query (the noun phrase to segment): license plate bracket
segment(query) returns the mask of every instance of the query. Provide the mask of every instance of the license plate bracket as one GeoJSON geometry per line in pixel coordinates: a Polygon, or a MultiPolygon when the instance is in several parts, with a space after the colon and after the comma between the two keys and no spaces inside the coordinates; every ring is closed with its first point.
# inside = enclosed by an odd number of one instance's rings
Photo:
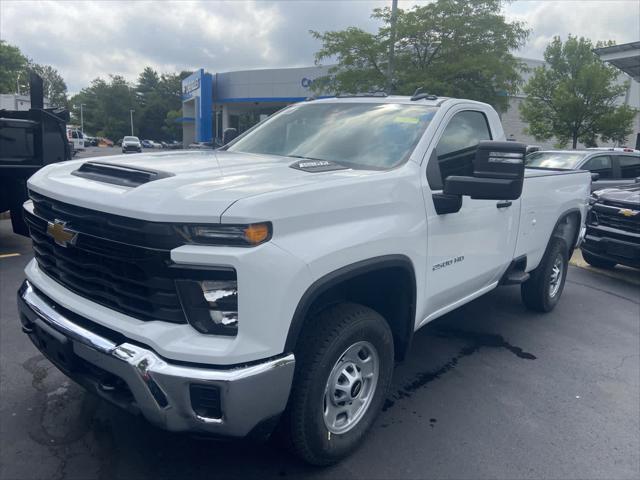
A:
{"type": "Polygon", "coordinates": [[[71,340],[67,337],[54,329],[39,321],[34,324],[33,332],[31,334],[32,338],[41,352],[53,363],[62,370],[68,373],[75,371],[77,366],[77,358],[73,350],[73,346],[71,340]]]}
{"type": "Polygon", "coordinates": [[[632,258],[634,257],[632,248],[625,245],[621,245],[613,243],[608,243],[606,249],[607,253],[620,257],[628,258],[632,258]]]}

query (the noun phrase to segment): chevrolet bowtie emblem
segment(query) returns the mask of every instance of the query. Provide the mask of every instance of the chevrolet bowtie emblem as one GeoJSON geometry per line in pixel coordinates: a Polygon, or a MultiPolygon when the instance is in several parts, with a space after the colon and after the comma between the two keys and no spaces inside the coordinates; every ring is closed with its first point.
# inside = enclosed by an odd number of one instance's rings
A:
{"type": "Polygon", "coordinates": [[[63,247],[67,247],[69,244],[74,245],[77,238],[78,233],[65,227],[66,222],[61,221],[56,219],[53,223],[48,221],[47,228],[47,235],[51,237],[55,242],[57,244],[63,247]]]}
{"type": "Polygon", "coordinates": [[[636,215],[640,212],[636,210],[634,210],[623,208],[625,209],[620,209],[618,213],[626,217],[631,217],[636,215]]]}

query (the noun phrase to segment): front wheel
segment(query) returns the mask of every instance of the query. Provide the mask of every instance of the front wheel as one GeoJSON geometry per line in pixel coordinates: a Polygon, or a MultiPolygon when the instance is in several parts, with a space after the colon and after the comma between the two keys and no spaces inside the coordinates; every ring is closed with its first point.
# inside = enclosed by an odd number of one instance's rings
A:
{"type": "Polygon", "coordinates": [[[526,282],[521,285],[521,295],[524,305],[532,310],[543,312],[548,312],[552,310],[558,302],[563,290],[566,278],[568,266],[568,260],[567,249],[564,241],[558,238],[552,238],[539,266],[532,272],[530,277],[526,282]]]}
{"type": "Polygon", "coordinates": [[[296,371],[288,407],[283,419],[282,432],[292,451],[307,462],[316,465],[328,465],[336,462],[350,453],[360,444],[382,407],[390,384],[394,362],[393,336],[387,323],[377,312],[358,304],[344,303],[329,308],[317,316],[305,330],[296,351],[296,371]]]}

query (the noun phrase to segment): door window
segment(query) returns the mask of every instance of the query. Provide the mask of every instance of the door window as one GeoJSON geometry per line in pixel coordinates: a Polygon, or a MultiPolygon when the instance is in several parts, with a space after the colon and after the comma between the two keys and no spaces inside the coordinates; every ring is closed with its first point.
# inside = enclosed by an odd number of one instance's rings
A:
{"type": "Polygon", "coordinates": [[[626,179],[632,179],[640,176],[640,156],[624,155],[626,156],[617,156],[621,174],[621,178],[626,179]]]}
{"type": "Polygon", "coordinates": [[[478,111],[463,111],[454,115],[445,129],[429,161],[427,168],[427,177],[430,187],[435,190],[443,189],[444,181],[448,176],[455,175],[469,176],[473,175],[473,161],[479,142],[485,140],[491,140],[491,133],[485,115],[478,111]]]}
{"type": "Polygon", "coordinates": [[[613,177],[612,166],[612,161],[611,157],[607,155],[608,156],[600,156],[594,157],[586,161],[581,168],[583,170],[587,170],[600,175],[600,179],[610,179],[613,177]]]}

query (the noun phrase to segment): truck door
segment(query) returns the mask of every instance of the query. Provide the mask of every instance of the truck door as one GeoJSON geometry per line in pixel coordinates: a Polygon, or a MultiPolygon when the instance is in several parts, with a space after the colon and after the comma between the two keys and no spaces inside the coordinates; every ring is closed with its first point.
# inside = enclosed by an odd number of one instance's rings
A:
{"type": "Polygon", "coordinates": [[[449,112],[427,151],[427,162],[423,162],[423,188],[428,227],[427,278],[430,317],[453,308],[460,302],[471,296],[482,294],[496,283],[511,261],[515,246],[519,218],[520,200],[512,201],[478,200],[465,196],[462,201],[462,208],[456,213],[437,215],[431,194],[442,192],[445,178],[450,175],[473,175],[472,163],[479,141],[493,139],[485,111],[459,107],[449,112]]]}

